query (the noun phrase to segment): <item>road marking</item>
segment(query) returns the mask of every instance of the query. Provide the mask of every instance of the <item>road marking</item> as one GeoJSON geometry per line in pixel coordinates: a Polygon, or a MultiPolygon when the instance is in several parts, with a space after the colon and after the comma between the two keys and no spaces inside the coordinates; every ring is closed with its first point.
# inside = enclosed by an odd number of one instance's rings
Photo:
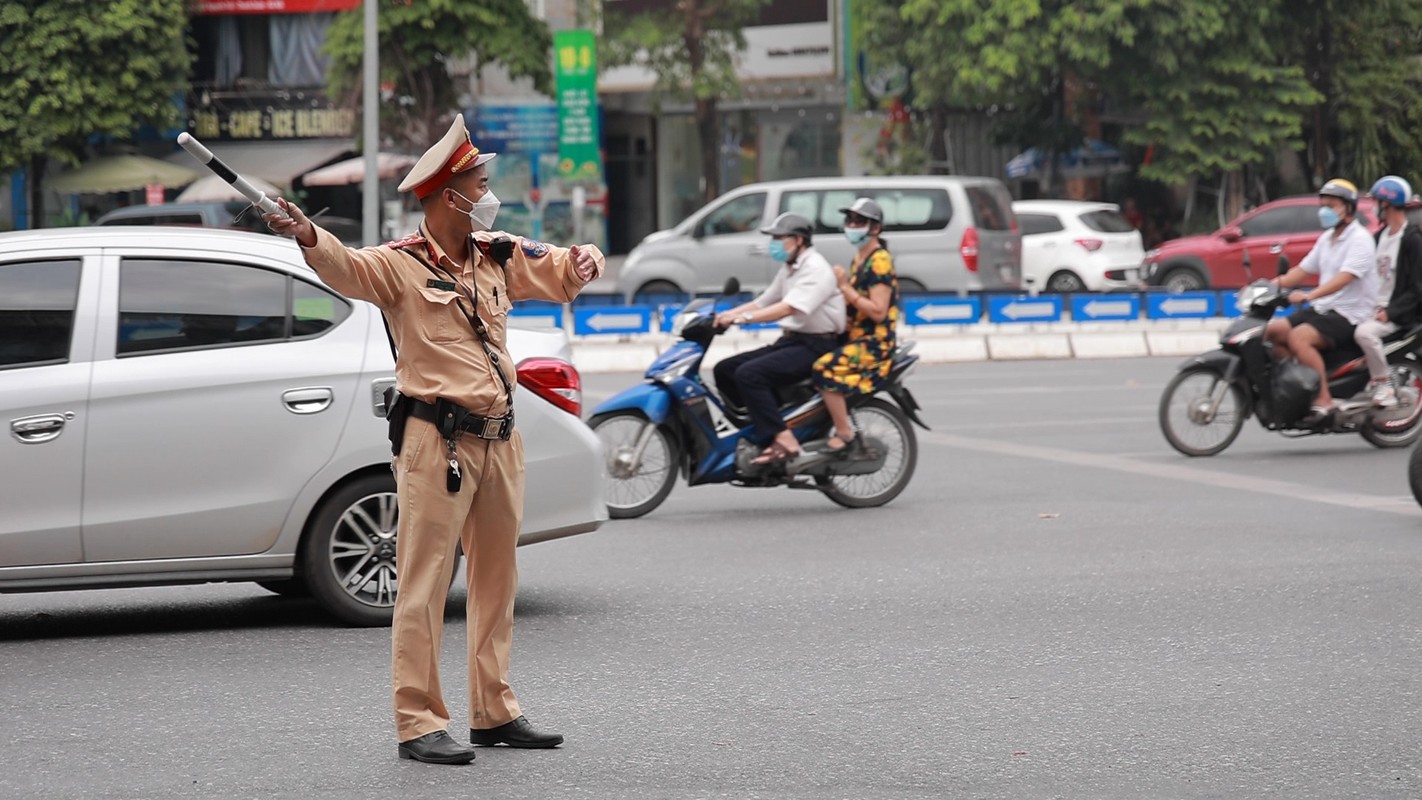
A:
{"type": "Polygon", "coordinates": [[[1114,455],[1087,453],[1040,446],[1018,444],[933,432],[918,432],[918,439],[936,444],[998,455],[1005,455],[1120,472],[1282,497],[1297,501],[1308,501],[1349,508],[1389,513],[1412,517],[1422,517],[1422,510],[1412,498],[1331,491],[1323,488],[1274,479],[1213,472],[1192,467],[1138,460],[1114,455]]]}

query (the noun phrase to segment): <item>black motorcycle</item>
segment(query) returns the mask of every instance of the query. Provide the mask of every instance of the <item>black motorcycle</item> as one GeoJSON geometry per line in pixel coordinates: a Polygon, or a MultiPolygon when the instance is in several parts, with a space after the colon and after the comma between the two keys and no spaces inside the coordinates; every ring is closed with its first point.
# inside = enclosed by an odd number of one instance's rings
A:
{"type": "Polygon", "coordinates": [[[1422,325],[1400,331],[1383,340],[1398,403],[1390,408],[1375,408],[1370,394],[1364,391],[1370,376],[1360,349],[1352,342],[1322,352],[1336,408],[1315,418],[1310,407],[1319,387],[1320,375],[1291,358],[1278,362],[1273,356],[1273,345],[1264,337],[1265,329],[1278,310],[1289,305],[1288,293],[1261,279],[1239,291],[1237,303],[1244,315],[1229,326],[1221,337],[1221,347],[1186,360],[1164,390],[1159,407],[1159,425],[1170,446],[1188,456],[1213,456],[1233,443],[1250,413],[1267,429],[1292,437],[1331,433],[1357,433],[1374,446],[1385,448],[1409,446],[1422,434],[1422,365],[1418,352],[1422,347],[1422,325]]]}

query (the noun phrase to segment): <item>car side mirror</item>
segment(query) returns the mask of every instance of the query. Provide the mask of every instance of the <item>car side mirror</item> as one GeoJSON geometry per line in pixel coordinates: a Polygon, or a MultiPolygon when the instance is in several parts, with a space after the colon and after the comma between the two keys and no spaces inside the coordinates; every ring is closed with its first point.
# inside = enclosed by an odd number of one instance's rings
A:
{"type": "Polygon", "coordinates": [[[1290,268],[1289,261],[1287,255],[1281,253],[1278,257],[1277,264],[1277,275],[1282,276],[1288,272],[1290,268]]]}
{"type": "Polygon", "coordinates": [[[705,220],[700,220],[693,228],[691,232],[692,238],[698,240],[704,237],[706,232],[706,224],[705,220]]]}
{"type": "Polygon", "coordinates": [[[1224,241],[1232,243],[1237,241],[1243,238],[1243,232],[1241,228],[1237,226],[1228,226],[1219,230],[1219,235],[1224,241]]]}
{"type": "Polygon", "coordinates": [[[731,276],[726,282],[722,291],[723,296],[733,296],[740,293],[740,285],[737,277],[731,276]]]}

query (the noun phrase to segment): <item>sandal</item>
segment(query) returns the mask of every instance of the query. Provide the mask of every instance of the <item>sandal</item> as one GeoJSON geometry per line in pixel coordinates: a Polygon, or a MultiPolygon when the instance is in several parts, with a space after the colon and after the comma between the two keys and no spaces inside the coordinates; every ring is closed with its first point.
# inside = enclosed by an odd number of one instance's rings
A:
{"type": "Polygon", "coordinates": [[[821,452],[830,455],[837,457],[842,457],[852,452],[860,447],[860,438],[857,434],[847,439],[835,434],[820,448],[821,452]],[[833,442],[840,442],[839,446],[833,446],[833,442]]]}

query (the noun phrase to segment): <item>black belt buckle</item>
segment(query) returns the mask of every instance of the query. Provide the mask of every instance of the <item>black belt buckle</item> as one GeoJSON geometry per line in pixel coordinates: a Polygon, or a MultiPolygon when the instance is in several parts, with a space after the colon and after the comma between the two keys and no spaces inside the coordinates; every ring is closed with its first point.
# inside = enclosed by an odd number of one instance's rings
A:
{"type": "Polygon", "coordinates": [[[489,440],[501,440],[506,441],[510,439],[513,427],[513,414],[511,410],[507,415],[500,417],[478,418],[477,427],[470,429],[478,438],[489,440]]]}

